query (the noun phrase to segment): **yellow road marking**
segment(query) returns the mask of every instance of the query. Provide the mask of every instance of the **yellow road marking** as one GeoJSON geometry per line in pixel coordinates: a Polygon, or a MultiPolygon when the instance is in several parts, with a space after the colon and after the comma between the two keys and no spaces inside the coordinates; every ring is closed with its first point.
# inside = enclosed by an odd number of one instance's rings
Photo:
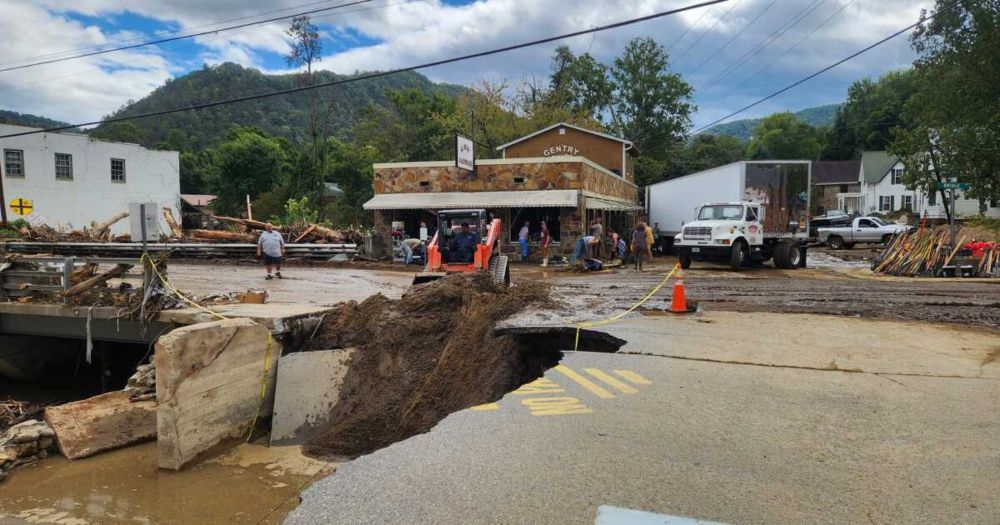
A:
{"type": "Polygon", "coordinates": [[[614,394],[594,383],[573,370],[563,365],[557,365],[554,369],[575,382],[593,394],[600,398],[606,399],[615,398],[614,394]]]}
{"type": "Polygon", "coordinates": [[[477,411],[482,411],[497,410],[501,407],[496,403],[488,403],[472,407],[472,410],[477,411]]]}
{"type": "Polygon", "coordinates": [[[623,382],[596,368],[585,368],[585,372],[625,394],[634,394],[638,392],[637,389],[623,382]]]}
{"type": "Polygon", "coordinates": [[[575,398],[569,397],[548,397],[546,398],[527,398],[522,400],[522,404],[528,407],[532,416],[570,415],[591,413],[592,410],[575,398]]]}
{"type": "Polygon", "coordinates": [[[549,379],[543,377],[522,386],[512,393],[516,395],[529,395],[555,393],[563,393],[564,391],[561,386],[549,379]]]}
{"type": "Polygon", "coordinates": [[[613,370],[616,374],[629,381],[636,384],[647,385],[652,383],[649,380],[637,373],[629,370],[613,370]]]}

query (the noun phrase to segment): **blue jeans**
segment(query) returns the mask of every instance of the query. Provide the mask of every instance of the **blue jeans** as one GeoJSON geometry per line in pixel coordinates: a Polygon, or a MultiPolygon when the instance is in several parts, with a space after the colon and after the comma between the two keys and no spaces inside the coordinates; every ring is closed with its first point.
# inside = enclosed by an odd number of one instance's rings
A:
{"type": "Polygon", "coordinates": [[[404,254],[405,260],[404,264],[408,265],[411,264],[413,257],[413,252],[411,248],[404,243],[400,245],[404,254]]]}
{"type": "Polygon", "coordinates": [[[581,255],[585,255],[585,244],[583,238],[577,240],[572,254],[570,260],[571,263],[575,262],[581,255]]]}
{"type": "Polygon", "coordinates": [[[523,259],[527,259],[529,251],[528,246],[528,241],[525,239],[520,239],[519,241],[521,249],[521,254],[523,259]]]}

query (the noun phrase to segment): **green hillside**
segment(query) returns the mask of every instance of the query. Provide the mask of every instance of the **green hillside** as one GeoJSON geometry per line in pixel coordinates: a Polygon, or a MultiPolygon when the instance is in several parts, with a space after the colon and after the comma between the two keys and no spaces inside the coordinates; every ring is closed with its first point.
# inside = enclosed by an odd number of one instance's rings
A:
{"type": "Polygon", "coordinates": [[[70,123],[53,120],[45,117],[28,114],[23,114],[12,111],[0,110],[0,123],[7,124],[27,126],[43,128],[52,128],[66,126],[70,123]]]}
{"type": "MultiPolygon", "coordinates": [[[[308,132],[309,93],[303,92],[269,98],[98,126],[91,133],[93,137],[139,143],[147,146],[186,150],[199,149],[217,143],[235,125],[259,126],[270,134],[296,141],[304,140],[308,132]]],[[[141,114],[225,99],[294,88],[297,84],[296,75],[270,75],[231,63],[203,68],[167,82],[142,99],[128,104],[114,113],[113,117],[141,114]]],[[[459,86],[433,83],[422,75],[410,72],[315,90],[321,108],[330,107],[327,127],[329,135],[343,138],[348,136],[360,111],[370,104],[387,105],[386,90],[414,88],[456,96],[465,89],[459,86]]],[[[317,75],[317,82],[326,82],[347,77],[322,70],[317,75]]]]}
{"type": "MultiPolygon", "coordinates": [[[[762,119],[744,119],[720,124],[705,131],[705,133],[716,135],[727,135],[735,137],[743,141],[749,141],[755,129],[762,119]]],[[[841,104],[831,104],[801,110],[793,114],[803,122],[815,127],[832,126],[836,116],[836,112],[841,104]]]]}

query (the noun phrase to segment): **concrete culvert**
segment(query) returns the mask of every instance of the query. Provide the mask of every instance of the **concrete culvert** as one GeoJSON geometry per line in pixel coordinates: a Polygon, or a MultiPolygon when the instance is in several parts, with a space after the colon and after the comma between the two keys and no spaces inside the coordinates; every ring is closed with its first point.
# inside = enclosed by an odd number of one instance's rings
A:
{"type": "Polygon", "coordinates": [[[499,399],[506,393],[541,376],[547,368],[557,365],[562,352],[536,348],[515,336],[492,333],[496,323],[530,305],[549,302],[548,285],[536,282],[526,282],[510,288],[495,285],[487,275],[452,275],[428,285],[412,289],[397,301],[377,295],[360,303],[352,302],[337,307],[327,318],[310,345],[311,349],[355,348],[328,419],[331,423],[308,441],[304,448],[307,454],[323,457],[350,457],[367,453],[431,429],[436,423],[454,411],[499,399]]]}

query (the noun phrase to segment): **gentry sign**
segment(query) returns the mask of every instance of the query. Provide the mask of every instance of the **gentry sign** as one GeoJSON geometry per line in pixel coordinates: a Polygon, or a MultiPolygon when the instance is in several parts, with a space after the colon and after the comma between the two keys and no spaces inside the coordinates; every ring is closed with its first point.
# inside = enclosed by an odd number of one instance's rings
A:
{"type": "Polygon", "coordinates": [[[475,171],[474,144],[472,140],[460,135],[456,135],[456,167],[471,171],[475,171]]]}
{"type": "Polygon", "coordinates": [[[546,148],[543,152],[543,156],[546,157],[558,155],[565,155],[578,156],[580,152],[580,149],[569,145],[559,144],[546,148]]]}

